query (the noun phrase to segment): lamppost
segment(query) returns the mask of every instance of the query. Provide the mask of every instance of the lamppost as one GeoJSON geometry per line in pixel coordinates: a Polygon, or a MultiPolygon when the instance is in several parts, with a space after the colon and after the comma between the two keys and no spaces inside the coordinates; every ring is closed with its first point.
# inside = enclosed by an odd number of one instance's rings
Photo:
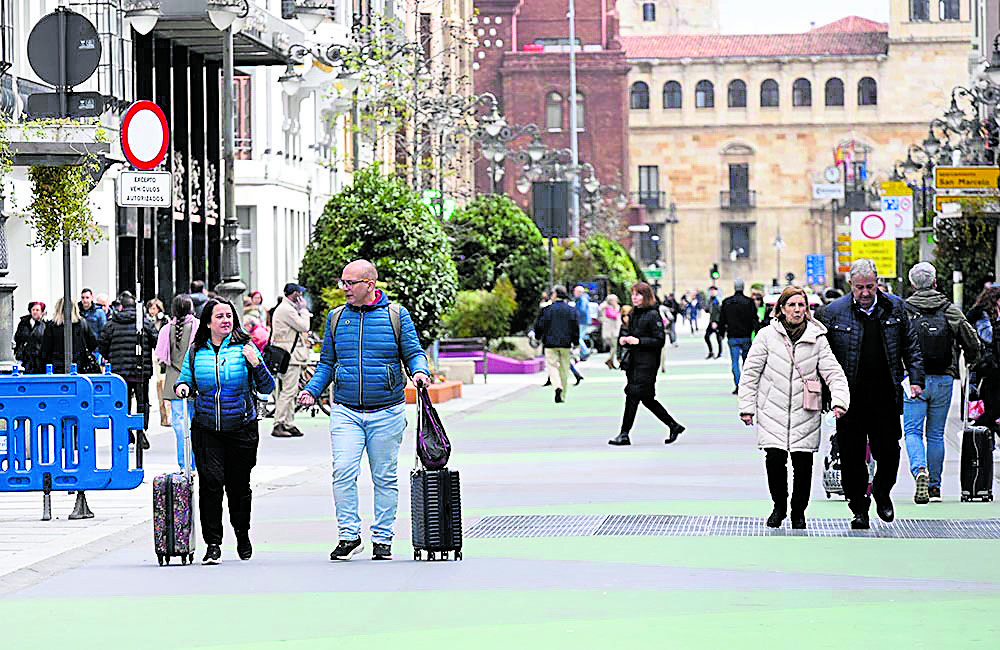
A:
{"type": "Polygon", "coordinates": [[[514,141],[524,135],[529,134],[534,138],[527,150],[531,160],[537,162],[547,148],[540,142],[540,131],[537,125],[531,124],[510,126],[500,112],[497,98],[491,93],[484,93],[478,97],[478,102],[489,106],[487,115],[480,119],[472,135],[473,140],[480,143],[480,149],[482,154],[490,164],[490,192],[495,194],[505,172],[504,163],[507,156],[512,150],[509,145],[514,141]]]}
{"type": "Polygon", "coordinates": [[[677,209],[675,201],[671,201],[669,207],[668,215],[664,222],[670,225],[670,244],[671,250],[670,254],[671,266],[671,291],[676,297],[676,266],[675,243],[675,230],[679,220],[677,216],[677,209]]]}
{"type": "Polygon", "coordinates": [[[594,173],[593,167],[589,163],[585,163],[581,168],[585,173],[585,179],[582,184],[583,193],[580,204],[581,210],[581,219],[585,219],[588,231],[593,232],[598,231],[601,225],[607,227],[606,232],[618,232],[618,214],[628,206],[628,200],[621,188],[616,185],[602,185],[594,173]],[[617,210],[611,211],[610,203],[617,210]]]}
{"type": "Polygon", "coordinates": [[[776,252],[776,268],[775,285],[780,287],[781,274],[780,270],[781,252],[786,245],[780,234],[780,226],[777,231],[775,239],[773,241],[772,245],[776,252]]]}

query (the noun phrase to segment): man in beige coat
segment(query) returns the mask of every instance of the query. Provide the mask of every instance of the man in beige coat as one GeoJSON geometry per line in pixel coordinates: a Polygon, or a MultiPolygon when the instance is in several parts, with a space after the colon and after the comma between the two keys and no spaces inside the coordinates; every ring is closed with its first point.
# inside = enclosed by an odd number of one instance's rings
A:
{"type": "Polygon", "coordinates": [[[275,423],[271,435],[277,437],[298,437],[304,434],[294,425],[295,399],[299,392],[299,380],[304,368],[308,364],[310,349],[308,335],[312,315],[307,309],[303,295],[305,288],[290,282],[284,286],[284,298],[273,311],[271,324],[272,330],[271,344],[290,353],[291,357],[287,372],[279,376],[281,388],[276,399],[275,423]]]}

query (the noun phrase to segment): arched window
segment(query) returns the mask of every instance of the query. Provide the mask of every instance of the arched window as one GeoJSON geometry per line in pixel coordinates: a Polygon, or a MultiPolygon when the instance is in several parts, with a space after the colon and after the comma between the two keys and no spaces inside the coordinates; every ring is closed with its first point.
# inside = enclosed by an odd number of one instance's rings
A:
{"type": "Polygon", "coordinates": [[[642,4],[643,18],[643,22],[654,22],[656,19],[656,7],[655,3],[651,2],[646,2],[642,4]]]}
{"type": "Polygon", "coordinates": [[[807,79],[799,78],[794,81],[793,86],[793,106],[803,106],[801,107],[811,106],[812,102],[811,91],[811,84],[807,79]]]}
{"type": "Polygon", "coordinates": [[[746,84],[741,80],[736,79],[730,82],[728,89],[728,106],[732,108],[745,108],[747,104],[746,95],[746,84]]]}
{"type": "Polygon", "coordinates": [[[681,85],[675,81],[669,81],[664,84],[663,91],[663,109],[678,109],[682,108],[682,94],[681,85]]]}
{"type": "Polygon", "coordinates": [[[837,78],[829,78],[825,85],[825,106],[844,106],[844,85],[841,79],[837,78]]]}
{"type": "Polygon", "coordinates": [[[639,81],[633,83],[630,90],[630,108],[642,110],[649,108],[649,92],[648,85],[643,82],[639,81]]]}
{"type": "Polygon", "coordinates": [[[578,92],[576,98],[576,113],[577,131],[580,132],[585,130],[585,111],[584,107],[585,103],[583,94],[578,92]]]}
{"type": "Polygon", "coordinates": [[[760,107],[779,107],[779,87],[777,82],[772,79],[767,79],[761,83],[760,92],[760,107]]]}
{"type": "Polygon", "coordinates": [[[696,108],[709,108],[714,107],[714,86],[709,80],[701,80],[696,84],[695,93],[695,104],[696,108]]]}
{"type": "Polygon", "coordinates": [[[877,85],[874,79],[870,77],[863,77],[858,83],[858,105],[864,106],[871,105],[877,105],[877,85]]]}
{"type": "Polygon", "coordinates": [[[556,131],[561,130],[563,119],[562,96],[556,92],[551,92],[546,95],[545,108],[546,129],[550,131],[556,131]]]}

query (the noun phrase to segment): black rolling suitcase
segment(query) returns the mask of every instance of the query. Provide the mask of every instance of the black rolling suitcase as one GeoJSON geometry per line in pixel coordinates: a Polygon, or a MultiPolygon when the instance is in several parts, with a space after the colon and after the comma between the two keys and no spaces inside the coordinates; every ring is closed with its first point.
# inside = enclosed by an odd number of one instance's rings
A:
{"type": "MultiPolygon", "coordinates": [[[[987,427],[975,426],[968,422],[968,398],[962,405],[962,410],[964,426],[962,440],[960,473],[961,491],[961,501],[992,501],[993,465],[993,456],[994,442],[992,430],[987,427]]],[[[967,379],[964,393],[967,398],[970,394],[970,387],[967,379]]]]}
{"type": "Polygon", "coordinates": [[[415,560],[423,559],[424,555],[430,560],[462,559],[462,526],[460,476],[458,471],[447,469],[446,465],[450,452],[450,444],[425,388],[417,388],[417,450],[414,469],[410,474],[412,542],[415,560]]]}

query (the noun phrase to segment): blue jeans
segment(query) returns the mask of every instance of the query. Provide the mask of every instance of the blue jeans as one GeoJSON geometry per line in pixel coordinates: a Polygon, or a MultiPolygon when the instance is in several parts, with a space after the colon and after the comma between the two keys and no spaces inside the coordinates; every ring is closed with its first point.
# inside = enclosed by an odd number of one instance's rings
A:
{"type": "MultiPolygon", "coordinates": [[[[174,431],[176,440],[176,449],[178,466],[184,468],[184,451],[183,447],[184,433],[182,400],[169,400],[171,408],[171,425],[174,431]]],[[[189,403],[187,427],[190,431],[190,422],[191,406],[189,403]]],[[[192,452],[191,461],[191,468],[193,472],[196,469],[194,456],[192,452]]]]}
{"type": "Polygon", "coordinates": [[[940,488],[944,453],[944,431],[952,397],[954,379],[948,375],[926,375],[924,392],[918,399],[912,399],[908,394],[904,396],[903,426],[911,473],[916,476],[920,469],[925,468],[929,471],[929,486],[940,488]],[[926,450],[924,440],[925,430],[926,419],[926,450]]]}
{"type": "Polygon", "coordinates": [[[729,338],[728,341],[730,350],[732,366],[732,371],[736,386],[739,385],[741,374],[741,357],[744,362],[751,346],[751,338],[729,338]]]}
{"type": "Polygon", "coordinates": [[[405,405],[401,404],[371,413],[356,412],[341,405],[334,406],[331,416],[330,430],[333,459],[333,488],[340,540],[352,540],[360,538],[361,521],[358,512],[358,499],[357,483],[363,451],[367,451],[374,488],[374,520],[371,530],[373,543],[391,543],[398,502],[397,469],[399,450],[406,424],[405,405]]]}
{"type": "Polygon", "coordinates": [[[589,345],[587,336],[591,330],[591,327],[586,325],[580,324],[579,329],[580,361],[586,361],[591,352],[589,345]]]}

